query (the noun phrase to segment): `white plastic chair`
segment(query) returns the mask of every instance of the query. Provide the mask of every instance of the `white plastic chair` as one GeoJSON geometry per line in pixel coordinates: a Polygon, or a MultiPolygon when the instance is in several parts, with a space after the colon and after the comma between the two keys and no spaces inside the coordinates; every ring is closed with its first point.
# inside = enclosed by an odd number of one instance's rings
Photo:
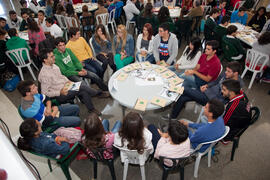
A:
{"type": "MultiPolygon", "coordinates": [[[[126,29],[128,30],[130,25],[133,24],[134,24],[135,29],[135,33],[137,36],[138,32],[138,31],[136,27],[136,22],[135,21],[131,21],[127,19],[126,20],[126,29]]],[[[127,13],[125,7],[123,9],[125,13],[126,15],[127,13]]]]}
{"type": "Polygon", "coordinates": [[[108,24],[110,24],[112,28],[113,34],[115,34],[115,29],[117,29],[116,23],[115,20],[115,12],[116,8],[112,10],[109,15],[109,19],[108,24]]]}
{"type": "Polygon", "coordinates": [[[68,39],[67,31],[68,27],[68,23],[66,17],[62,15],[57,14],[53,15],[55,16],[60,27],[64,32],[65,38],[67,41],[68,39]]]}
{"type": "Polygon", "coordinates": [[[31,68],[31,64],[33,64],[33,65],[37,71],[39,70],[32,60],[30,59],[29,52],[27,48],[20,48],[18,49],[17,49],[6,51],[6,54],[10,60],[14,63],[14,65],[18,68],[20,76],[22,81],[24,80],[23,74],[21,68],[26,67],[27,67],[31,74],[34,80],[36,81],[36,78],[31,68]],[[22,54],[25,50],[27,57],[27,58],[29,62],[27,64],[25,61],[22,54]],[[16,59],[17,63],[16,63],[12,57],[14,57],[16,59]]]}
{"type": "Polygon", "coordinates": [[[239,8],[243,6],[245,2],[246,1],[238,1],[235,5],[233,11],[232,12],[236,11],[234,10],[239,10],[239,8]],[[237,8],[237,6],[238,6],[238,7],[237,8]]]}
{"type": "Polygon", "coordinates": [[[128,165],[131,164],[136,164],[140,165],[141,174],[142,178],[142,180],[145,180],[145,167],[144,169],[145,162],[149,156],[151,151],[153,150],[149,149],[145,149],[143,154],[140,154],[136,151],[138,150],[131,150],[114,145],[114,147],[118,148],[119,149],[121,154],[125,154],[123,155],[127,158],[123,159],[121,157],[121,160],[124,164],[123,180],[126,180],[128,169],[128,165]]]}
{"type": "Polygon", "coordinates": [[[109,17],[109,13],[102,13],[104,14],[100,14],[96,16],[96,21],[97,25],[101,23],[102,24],[103,24],[106,30],[106,31],[110,37],[110,35],[108,27],[109,17]]]}
{"type": "Polygon", "coordinates": [[[211,165],[211,161],[212,149],[216,143],[224,138],[229,132],[230,128],[227,126],[225,126],[225,130],[224,135],[219,138],[215,140],[199,144],[194,151],[195,152],[197,157],[196,156],[196,160],[194,168],[194,177],[197,178],[198,176],[198,170],[201,158],[203,156],[207,153],[208,153],[208,167],[212,166],[211,165]],[[199,153],[200,148],[204,145],[206,145],[207,144],[211,144],[205,151],[201,153],[200,151],[199,153]]]}
{"type": "Polygon", "coordinates": [[[262,72],[264,67],[269,60],[269,55],[259,52],[253,49],[248,49],[246,58],[245,67],[245,68],[241,76],[241,78],[243,78],[248,70],[254,73],[253,74],[253,75],[249,85],[248,88],[249,89],[251,88],[257,74],[258,73],[260,73],[260,77],[261,77],[263,73],[262,72]]]}
{"type": "Polygon", "coordinates": [[[94,57],[96,57],[95,49],[94,48],[92,42],[92,36],[89,40],[89,43],[94,57]]]}
{"type": "Polygon", "coordinates": [[[80,28],[80,26],[78,22],[75,17],[65,17],[66,19],[66,21],[69,27],[73,27],[80,28]],[[73,23],[74,21],[74,25],[73,23]]]}
{"type": "Polygon", "coordinates": [[[212,8],[211,6],[204,6],[203,18],[207,19],[206,16],[206,14],[210,12],[212,8]]]}

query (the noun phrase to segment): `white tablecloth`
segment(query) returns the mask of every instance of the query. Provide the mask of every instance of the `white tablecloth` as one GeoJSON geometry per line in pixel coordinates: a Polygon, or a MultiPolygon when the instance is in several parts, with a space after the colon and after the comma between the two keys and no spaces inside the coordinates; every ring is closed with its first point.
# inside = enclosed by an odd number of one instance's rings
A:
{"type": "Polygon", "coordinates": [[[252,45],[257,39],[257,37],[259,33],[255,31],[244,25],[237,23],[232,23],[229,25],[234,25],[238,28],[238,32],[239,32],[236,37],[242,41],[243,42],[250,46],[252,46],[252,45]]]}
{"type": "MultiPolygon", "coordinates": [[[[181,8],[177,7],[173,8],[170,8],[169,10],[171,19],[172,18],[178,18],[179,17],[181,12],[181,8]]],[[[154,14],[156,14],[157,15],[160,8],[154,8],[154,14]]]]}
{"type": "Polygon", "coordinates": [[[73,6],[73,7],[76,13],[82,13],[82,7],[85,5],[89,6],[88,7],[88,11],[93,11],[97,9],[98,9],[98,7],[97,3],[79,3],[74,5],[73,6]]]}

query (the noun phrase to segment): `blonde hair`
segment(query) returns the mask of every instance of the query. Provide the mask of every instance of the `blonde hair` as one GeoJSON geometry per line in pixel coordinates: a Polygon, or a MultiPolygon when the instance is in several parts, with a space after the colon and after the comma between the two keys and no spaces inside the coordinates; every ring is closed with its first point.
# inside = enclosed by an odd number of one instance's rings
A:
{"type": "MultiPolygon", "coordinates": [[[[121,51],[123,51],[125,47],[127,38],[127,33],[126,26],[121,24],[119,26],[118,24],[118,29],[120,29],[123,35],[122,36],[122,42],[121,51]]],[[[117,34],[117,38],[116,47],[118,47],[120,43],[121,39],[117,34]]]]}

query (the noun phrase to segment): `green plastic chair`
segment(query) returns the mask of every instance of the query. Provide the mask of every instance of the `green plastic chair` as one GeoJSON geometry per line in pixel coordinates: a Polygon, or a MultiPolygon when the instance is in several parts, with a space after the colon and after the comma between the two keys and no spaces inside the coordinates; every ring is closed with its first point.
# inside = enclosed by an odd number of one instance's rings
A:
{"type": "Polygon", "coordinates": [[[73,145],[68,154],[67,154],[60,159],[53,158],[39,153],[37,153],[33,151],[27,151],[30,152],[32,154],[42,157],[47,158],[48,165],[50,170],[50,172],[52,172],[51,161],[52,160],[56,161],[56,162],[61,168],[67,180],[71,180],[70,172],[69,171],[69,167],[70,163],[74,160],[81,149],[81,145],[78,142],[73,145]]]}
{"type": "Polygon", "coordinates": [[[229,61],[235,61],[231,58],[237,56],[238,52],[234,46],[225,39],[225,35],[222,40],[222,49],[224,53],[224,58],[229,61]]]}

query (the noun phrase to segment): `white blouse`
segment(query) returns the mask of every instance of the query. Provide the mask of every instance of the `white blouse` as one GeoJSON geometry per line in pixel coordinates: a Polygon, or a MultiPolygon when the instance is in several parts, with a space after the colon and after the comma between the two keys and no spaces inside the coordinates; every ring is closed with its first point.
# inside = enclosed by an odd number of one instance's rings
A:
{"type": "Polygon", "coordinates": [[[200,52],[202,51],[198,51],[196,55],[195,55],[193,59],[188,59],[188,54],[189,56],[190,52],[187,54],[185,54],[186,49],[187,51],[188,46],[186,46],[185,50],[184,50],[182,55],[178,61],[177,60],[176,64],[179,64],[178,69],[191,69],[195,68],[198,63],[199,60],[202,53],[200,52]]]}

